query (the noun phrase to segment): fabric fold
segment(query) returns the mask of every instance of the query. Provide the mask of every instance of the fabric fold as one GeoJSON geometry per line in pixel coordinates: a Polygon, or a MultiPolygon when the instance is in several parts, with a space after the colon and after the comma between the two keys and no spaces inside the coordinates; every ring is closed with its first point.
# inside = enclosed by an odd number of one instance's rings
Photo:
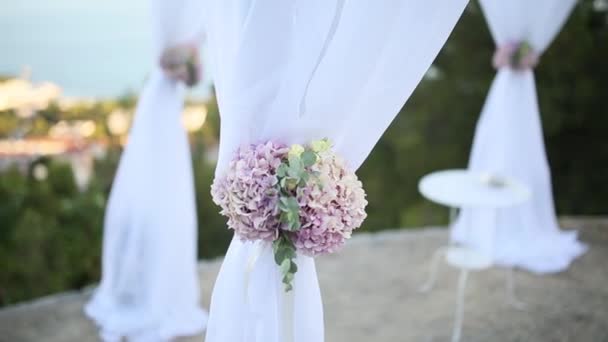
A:
{"type": "MultiPolygon", "coordinates": [[[[271,140],[287,144],[305,144],[316,139],[327,138],[335,143],[334,151],[345,158],[352,169],[357,169],[410,95],[438,53],[465,7],[467,0],[383,0],[379,1],[305,0],[271,2],[250,0],[219,0],[214,2],[208,16],[208,47],[213,55],[213,72],[221,118],[220,145],[216,177],[223,174],[238,146],[271,140]],[[305,112],[299,115],[304,94],[305,112]]],[[[280,335],[285,323],[285,318],[281,278],[270,249],[259,256],[246,282],[248,260],[255,254],[255,243],[245,243],[233,238],[216,281],[212,297],[206,342],[282,342],[280,335]],[[244,295],[244,283],[248,283],[248,296],[244,295]]],[[[323,342],[324,336],[322,300],[313,259],[300,255],[297,259],[298,271],[295,275],[293,294],[293,333],[295,342],[323,342]]]]}

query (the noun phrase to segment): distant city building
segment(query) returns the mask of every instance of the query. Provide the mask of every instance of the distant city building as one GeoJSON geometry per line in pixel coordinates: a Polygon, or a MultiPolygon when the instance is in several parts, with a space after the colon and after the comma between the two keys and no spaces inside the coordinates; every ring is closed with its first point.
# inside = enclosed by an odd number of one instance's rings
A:
{"type": "Polygon", "coordinates": [[[0,82],[0,111],[10,110],[14,110],[18,117],[23,118],[29,118],[33,116],[36,111],[46,109],[52,101],[57,100],[61,94],[62,90],[59,86],[49,82],[43,82],[38,84],[34,84],[24,78],[15,78],[4,82],[0,82]]]}
{"type": "MultiPolygon", "coordinates": [[[[29,169],[30,165],[45,156],[65,161],[71,165],[78,188],[84,189],[88,184],[93,174],[94,159],[103,157],[107,150],[109,141],[92,138],[97,129],[97,123],[91,119],[73,120],[61,120],[50,127],[46,136],[31,137],[27,136],[32,121],[38,111],[47,109],[51,103],[56,103],[61,111],[67,111],[78,106],[94,106],[98,100],[87,98],[71,98],[61,96],[63,90],[53,83],[43,82],[35,84],[29,81],[29,72],[27,69],[21,77],[0,82],[0,111],[12,110],[19,119],[20,125],[7,139],[0,140],[0,171],[14,165],[25,172],[29,169]]],[[[133,113],[129,109],[117,108],[107,113],[106,122],[109,133],[124,145],[132,122],[133,113]]],[[[185,130],[195,132],[203,128],[207,115],[207,107],[202,104],[185,106],[180,120],[185,130]]],[[[47,175],[46,167],[37,165],[33,171],[36,179],[45,179],[47,175]]],[[[211,147],[207,156],[213,160],[217,154],[216,148],[211,147]]]]}
{"type": "Polygon", "coordinates": [[[81,190],[86,188],[93,174],[94,160],[101,158],[105,155],[107,148],[107,143],[101,140],[93,141],[70,137],[58,138],[43,137],[43,138],[10,139],[0,140],[0,170],[4,170],[10,166],[15,165],[24,172],[29,168],[29,165],[42,157],[51,157],[68,163],[72,168],[76,184],[81,190]]]}

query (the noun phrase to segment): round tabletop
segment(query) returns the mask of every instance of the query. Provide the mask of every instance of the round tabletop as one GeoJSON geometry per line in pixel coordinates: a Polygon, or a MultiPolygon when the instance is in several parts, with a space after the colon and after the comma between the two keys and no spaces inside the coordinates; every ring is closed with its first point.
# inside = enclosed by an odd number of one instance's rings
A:
{"type": "Polygon", "coordinates": [[[527,186],[517,180],[507,177],[483,173],[477,173],[466,170],[455,170],[457,169],[434,172],[423,177],[420,181],[418,187],[423,196],[432,201],[440,204],[452,207],[484,207],[497,209],[516,205],[527,201],[531,196],[531,192],[527,186]]]}

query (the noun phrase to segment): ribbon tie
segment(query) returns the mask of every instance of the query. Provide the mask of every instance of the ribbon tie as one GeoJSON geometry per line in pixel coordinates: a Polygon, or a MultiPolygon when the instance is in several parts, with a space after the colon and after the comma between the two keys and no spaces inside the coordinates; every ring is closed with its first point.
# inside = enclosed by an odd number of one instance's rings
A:
{"type": "MultiPolygon", "coordinates": [[[[280,332],[281,342],[294,342],[294,336],[293,328],[294,320],[294,289],[286,293],[281,286],[280,290],[280,300],[282,308],[280,313],[281,317],[280,332]]],[[[249,295],[249,288],[251,280],[251,275],[254,270],[259,258],[268,250],[271,248],[269,244],[264,242],[256,244],[253,246],[246,264],[244,278],[245,304],[248,308],[248,312],[254,312],[255,308],[251,307],[252,304],[249,295]]]]}
{"type": "Polygon", "coordinates": [[[198,48],[192,44],[183,44],[167,48],[163,52],[160,59],[160,66],[167,76],[177,81],[181,81],[189,87],[195,86],[200,80],[201,69],[198,48]]]}
{"type": "Polygon", "coordinates": [[[515,70],[526,70],[534,68],[538,64],[539,56],[534,50],[530,44],[524,41],[525,42],[512,43],[508,43],[498,47],[493,57],[493,66],[497,69],[505,67],[509,67],[515,70]]]}

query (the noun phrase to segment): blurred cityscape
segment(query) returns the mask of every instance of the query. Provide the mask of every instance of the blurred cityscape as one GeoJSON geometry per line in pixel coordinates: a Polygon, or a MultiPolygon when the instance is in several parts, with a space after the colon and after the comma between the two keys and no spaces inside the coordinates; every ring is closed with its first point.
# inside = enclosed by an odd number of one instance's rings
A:
{"type": "MultiPolygon", "coordinates": [[[[28,77],[29,71],[25,70],[21,77],[4,79],[0,84],[0,112],[5,114],[0,124],[0,172],[14,166],[25,173],[31,164],[42,158],[51,158],[67,163],[71,166],[77,186],[82,190],[87,186],[93,174],[93,161],[105,158],[109,145],[118,142],[121,146],[126,143],[128,131],[133,114],[132,101],[127,101],[126,107],[111,101],[97,101],[90,99],[79,99],[62,96],[62,87],[50,82],[32,83],[28,77]],[[98,107],[103,110],[102,117],[84,115],[87,111],[98,107]],[[12,113],[15,117],[9,118],[6,113],[12,113]]],[[[201,129],[206,119],[207,111],[205,103],[191,103],[184,108],[181,119],[183,126],[188,132],[193,133],[201,129]]],[[[44,165],[40,164],[33,169],[35,178],[39,180],[48,176],[44,165]]]]}

